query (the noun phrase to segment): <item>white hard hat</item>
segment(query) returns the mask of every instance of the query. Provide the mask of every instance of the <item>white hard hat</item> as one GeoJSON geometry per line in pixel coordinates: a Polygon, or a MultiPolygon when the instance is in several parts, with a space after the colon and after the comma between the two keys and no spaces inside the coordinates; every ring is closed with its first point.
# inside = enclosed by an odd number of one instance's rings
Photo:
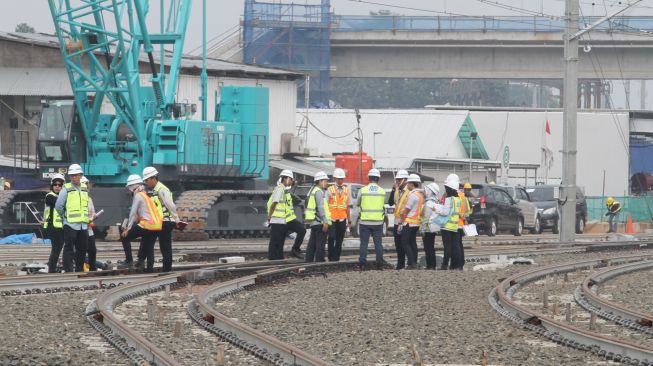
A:
{"type": "Polygon", "coordinates": [[[405,170],[402,169],[398,171],[395,177],[395,179],[405,179],[409,177],[408,172],[405,170]]]}
{"type": "Polygon", "coordinates": [[[410,174],[408,177],[407,182],[420,183],[421,183],[421,181],[420,177],[416,174],[410,174]]]}
{"type": "Polygon", "coordinates": [[[346,175],[344,170],[340,168],[336,168],[333,173],[333,177],[336,179],[342,179],[346,178],[346,175]]]}
{"type": "Polygon", "coordinates": [[[61,180],[63,184],[64,181],[65,183],[65,178],[63,174],[57,173],[55,173],[51,178],[51,184],[54,183],[55,180],[61,180]]]}
{"type": "Polygon", "coordinates": [[[140,176],[136,174],[133,174],[129,176],[127,181],[126,186],[130,186],[136,184],[142,184],[143,182],[143,181],[140,176]]]}
{"type": "Polygon", "coordinates": [[[144,180],[158,175],[159,174],[156,168],[149,166],[147,167],[145,167],[142,173],[143,178],[144,180]]]}
{"type": "Polygon", "coordinates": [[[329,179],[327,174],[321,170],[314,175],[314,181],[316,182],[322,180],[327,180],[329,179]]]}
{"type": "Polygon", "coordinates": [[[84,174],[83,173],[81,166],[78,164],[71,164],[68,169],[68,175],[84,174]]]}
{"type": "Polygon", "coordinates": [[[449,174],[446,179],[444,183],[445,186],[450,188],[452,189],[459,190],[460,180],[457,174],[449,174]]]}
{"type": "Polygon", "coordinates": [[[86,184],[90,182],[88,178],[86,176],[82,176],[80,180],[80,183],[84,183],[86,184]]]}
{"type": "Polygon", "coordinates": [[[294,176],[292,171],[287,169],[284,169],[280,174],[281,177],[289,177],[293,179],[294,179],[294,176]]]}
{"type": "Polygon", "coordinates": [[[429,183],[429,184],[425,186],[425,188],[427,192],[430,191],[434,196],[438,196],[440,193],[440,188],[438,184],[434,182],[433,183],[429,183]]]}
{"type": "Polygon", "coordinates": [[[376,177],[380,178],[381,176],[380,171],[378,169],[372,168],[374,169],[370,169],[368,173],[368,177],[376,177]]]}

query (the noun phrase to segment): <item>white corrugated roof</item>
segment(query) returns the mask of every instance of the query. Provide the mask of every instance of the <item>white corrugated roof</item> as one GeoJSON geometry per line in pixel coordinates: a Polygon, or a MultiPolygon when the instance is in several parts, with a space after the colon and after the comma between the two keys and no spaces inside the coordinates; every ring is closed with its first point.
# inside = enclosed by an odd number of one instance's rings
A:
{"type": "Polygon", "coordinates": [[[68,76],[63,68],[0,68],[0,95],[50,96],[72,96],[72,93],[68,76]]]}
{"type": "MultiPolygon", "coordinates": [[[[370,155],[374,154],[374,140],[376,140],[376,167],[393,169],[408,168],[415,157],[428,158],[461,158],[466,157],[457,134],[469,111],[407,110],[360,110],[361,120],[361,128],[363,132],[363,150],[370,155]],[[375,131],[380,133],[374,138],[375,131]]],[[[357,124],[354,109],[309,109],[308,117],[312,124],[308,127],[307,148],[316,148],[320,154],[329,154],[341,152],[354,152],[358,150],[358,143],[355,139],[356,133],[348,134],[355,129],[357,124]],[[338,138],[330,138],[325,135],[338,138]]],[[[298,110],[296,122],[300,125],[304,117],[304,110],[298,110]]]]}

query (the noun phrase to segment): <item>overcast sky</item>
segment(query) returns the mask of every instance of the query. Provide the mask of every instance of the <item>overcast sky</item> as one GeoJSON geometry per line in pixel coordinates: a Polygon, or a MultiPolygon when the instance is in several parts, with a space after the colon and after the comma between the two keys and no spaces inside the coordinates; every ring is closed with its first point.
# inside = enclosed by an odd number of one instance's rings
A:
{"type": "MultiPolygon", "coordinates": [[[[331,6],[335,13],[341,15],[365,15],[382,8],[399,14],[412,15],[436,15],[441,12],[470,15],[522,15],[534,12],[542,12],[549,15],[561,16],[564,12],[564,0],[372,0],[368,1],[346,0],[331,0],[331,6]],[[488,5],[488,3],[498,3],[504,7],[488,5]]],[[[25,21],[39,32],[53,33],[53,26],[47,0],[24,0],[16,1],[0,0],[0,31],[14,31],[15,25],[25,21]]],[[[207,0],[207,37],[211,39],[238,26],[243,13],[244,0],[207,0]]],[[[202,1],[193,0],[191,17],[185,47],[186,51],[190,51],[201,45],[201,19],[202,1]]],[[[582,13],[586,16],[600,16],[619,7],[619,3],[627,3],[627,0],[581,0],[582,13]]],[[[643,0],[639,5],[624,14],[628,15],[653,15],[653,0],[643,0]]],[[[283,3],[301,3],[318,4],[319,0],[287,0],[283,3]]],[[[153,10],[158,9],[159,0],[151,1],[153,10]]],[[[268,0],[268,2],[280,2],[275,0],[268,0]]]]}

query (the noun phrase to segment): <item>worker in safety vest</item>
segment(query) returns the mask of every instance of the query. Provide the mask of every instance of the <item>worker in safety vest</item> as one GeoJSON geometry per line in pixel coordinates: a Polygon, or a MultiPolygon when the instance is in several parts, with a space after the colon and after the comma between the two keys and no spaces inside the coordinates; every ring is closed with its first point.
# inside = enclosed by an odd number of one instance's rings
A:
{"type": "Polygon", "coordinates": [[[65,179],[64,175],[57,173],[52,176],[50,187],[51,191],[47,193],[44,200],[45,202],[45,207],[43,217],[43,227],[45,230],[45,235],[51,242],[51,251],[48,262],[48,273],[57,273],[57,264],[64,245],[63,223],[63,219],[55,209],[55,205],[59,194],[62,188],[65,183],[65,179]]]}
{"type": "Polygon", "coordinates": [[[406,258],[401,241],[401,235],[398,229],[398,224],[401,212],[405,203],[406,197],[406,183],[408,176],[408,172],[405,170],[399,170],[395,177],[395,183],[390,193],[388,200],[388,205],[393,206],[394,204],[394,242],[397,255],[397,269],[401,269],[405,267],[406,258]]]}
{"type": "Polygon", "coordinates": [[[401,211],[398,226],[399,231],[401,235],[402,246],[408,263],[407,269],[417,269],[417,249],[416,236],[422,222],[422,212],[424,204],[424,194],[419,188],[421,181],[420,177],[416,174],[410,174],[407,180],[407,185],[406,202],[401,211]]]}
{"type": "Polygon", "coordinates": [[[615,200],[613,197],[608,197],[606,203],[608,211],[606,215],[609,219],[609,229],[608,233],[617,233],[618,216],[622,208],[620,202],[615,200]]]}
{"type": "Polygon", "coordinates": [[[467,224],[468,219],[471,214],[471,205],[469,200],[465,192],[469,191],[471,193],[471,183],[466,183],[463,187],[463,189],[458,191],[458,196],[461,200],[461,212],[459,218],[459,224],[458,235],[459,243],[458,243],[460,255],[460,269],[464,268],[465,260],[464,253],[463,238],[465,235],[463,227],[467,224]],[[469,185],[469,189],[467,188],[469,185]]]}
{"type": "Polygon", "coordinates": [[[292,171],[288,170],[283,170],[280,174],[279,182],[268,199],[267,206],[268,213],[266,222],[266,226],[270,226],[270,236],[268,252],[268,259],[272,260],[283,259],[283,248],[287,231],[286,219],[289,215],[288,207],[294,211],[292,197],[286,189],[292,187],[294,176],[292,171]]]}
{"type": "Polygon", "coordinates": [[[441,269],[462,269],[462,254],[460,253],[459,236],[458,232],[461,212],[462,208],[462,201],[458,194],[459,184],[459,177],[455,174],[450,174],[446,179],[444,183],[446,192],[444,204],[436,206],[436,210],[437,214],[446,218],[445,224],[441,228],[441,233],[443,241],[444,251],[445,252],[441,269]],[[451,264],[447,263],[450,256],[451,264]]]}
{"type": "Polygon", "coordinates": [[[85,257],[87,249],[89,217],[88,206],[88,202],[89,198],[86,184],[81,183],[83,172],[80,165],[73,164],[68,167],[68,172],[71,182],[65,183],[58,196],[55,206],[56,211],[63,219],[64,246],[63,253],[63,263],[65,272],[71,272],[73,271],[82,272],[85,257]],[[73,260],[75,264],[73,267],[73,260]]]}
{"type": "MultiPolygon", "coordinates": [[[[159,172],[153,167],[146,167],[143,171],[143,180],[146,186],[148,193],[163,217],[163,221],[162,230],[158,232],[159,246],[162,257],[162,267],[161,272],[168,272],[172,271],[172,264],[173,260],[172,251],[172,232],[179,222],[180,222],[173,199],[173,195],[169,188],[159,181],[159,172]]],[[[140,251],[137,260],[142,263],[146,258],[140,251]]]]}
{"type": "Polygon", "coordinates": [[[438,200],[440,193],[440,186],[436,183],[432,182],[424,186],[424,204],[422,212],[422,222],[421,227],[423,244],[424,248],[426,264],[426,269],[431,270],[436,270],[436,265],[435,238],[437,232],[440,232],[440,227],[431,219],[435,214],[436,205],[438,205],[438,200]]]}
{"type": "Polygon", "coordinates": [[[328,185],[328,175],[324,172],[320,171],[314,175],[314,185],[309,192],[307,198],[307,203],[305,211],[305,218],[304,222],[309,226],[311,230],[307,247],[306,256],[306,262],[325,262],[324,250],[331,221],[331,216],[325,191],[328,185]]]}
{"type": "Polygon", "coordinates": [[[92,198],[90,195],[91,189],[91,184],[89,180],[85,175],[79,181],[87,186],[87,191],[89,194],[88,202],[89,220],[88,231],[87,250],[86,254],[88,257],[88,271],[97,271],[97,265],[96,261],[97,255],[97,250],[93,228],[96,226],[93,222],[96,216],[96,213],[92,198]]]}
{"type": "Polygon", "coordinates": [[[328,257],[329,261],[339,261],[345,234],[348,228],[351,228],[351,224],[349,208],[350,200],[350,190],[348,186],[343,183],[346,176],[343,169],[338,168],[334,170],[333,177],[336,184],[329,186],[327,192],[328,208],[330,212],[332,223],[330,227],[328,238],[328,257]]]}
{"type": "Polygon", "coordinates": [[[382,240],[383,234],[383,226],[385,219],[385,210],[384,206],[385,196],[385,190],[378,185],[380,178],[380,172],[376,169],[370,169],[368,173],[369,184],[360,189],[356,204],[360,208],[359,221],[359,234],[360,242],[359,267],[361,271],[365,270],[367,259],[367,251],[370,237],[371,235],[374,243],[376,258],[376,270],[382,270],[384,265],[382,240]]]}
{"type": "Polygon", "coordinates": [[[121,233],[123,247],[126,257],[125,265],[129,265],[133,264],[133,259],[131,249],[131,241],[137,238],[141,238],[140,246],[142,251],[147,259],[147,263],[146,272],[152,272],[154,263],[154,245],[158,235],[162,228],[163,217],[160,211],[146,192],[141,178],[138,174],[133,174],[128,177],[126,185],[127,190],[133,195],[133,199],[128,221],[126,226],[121,233]]]}

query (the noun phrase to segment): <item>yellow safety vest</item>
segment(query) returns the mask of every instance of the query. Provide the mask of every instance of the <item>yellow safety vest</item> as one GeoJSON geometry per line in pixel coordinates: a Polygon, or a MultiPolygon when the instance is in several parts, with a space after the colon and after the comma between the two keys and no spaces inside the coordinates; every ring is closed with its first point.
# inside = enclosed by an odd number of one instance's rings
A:
{"type": "Polygon", "coordinates": [[[420,191],[414,190],[409,193],[410,194],[415,194],[417,195],[419,200],[418,205],[418,206],[414,215],[412,216],[407,216],[404,222],[413,225],[421,225],[423,205],[424,205],[424,197],[423,195],[420,191]]]}
{"type": "MultiPolygon", "coordinates": [[[[317,205],[316,198],[316,193],[323,190],[319,186],[314,186],[309,193],[308,198],[308,203],[306,207],[305,214],[305,222],[315,221],[316,217],[316,209],[317,205]]],[[[331,225],[331,216],[330,211],[328,207],[328,200],[324,194],[323,199],[324,202],[323,207],[324,207],[327,220],[327,224],[331,225]]]]}
{"type": "Polygon", "coordinates": [[[405,205],[407,200],[407,190],[404,188],[399,191],[395,191],[395,208],[394,213],[395,219],[395,223],[398,223],[401,216],[401,212],[405,205]]]}
{"type": "MultiPolygon", "coordinates": [[[[52,219],[53,228],[59,229],[63,227],[63,221],[54,207],[51,209],[46,205],[44,212],[43,228],[47,229],[49,226],[49,222],[50,214],[52,214],[53,221],[52,219]]],[[[52,192],[48,192],[46,196],[52,195],[58,198],[58,194],[52,192]]]]}
{"type": "Polygon", "coordinates": [[[165,205],[163,205],[158,195],[160,190],[167,190],[170,194],[171,199],[173,199],[173,195],[169,188],[160,182],[157,183],[152,191],[153,193],[151,197],[153,201],[157,207],[157,209],[164,219],[170,220],[171,214],[165,205]]]}
{"type": "Polygon", "coordinates": [[[154,203],[147,193],[143,192],[138,192],[137,194],[141,195],[146,203],[150,219],[140,218],[138,225],[144,229],[152,231],[162,231],[162,220],[163,218],[159,210],[154,203]]]}
{"type": "Polygon", "coordinates": [[[385,210],[384,209],[385,193],[384,189],[380,187],[375,183],[371,183],[361,189],[359,193],[360,195],[360,221],[375,221],[380,222],[384,221],[385,210]]]}
{"type": "Polygon", "coordinates": [[[285,204],[286,210],[286,222],[288,222],[292,221],[296,219],[296,216],[293,203],[292,196],[289,192],[284,191],[286,202],[286,206],[285,204]]]}
{"type": "Polygon", "coordinates": [[[65,218],[68,223],[89,223],[88,202],[89,197],[86,184],[81,182],[79,190],[75,189],[72,183],[67,183],[63,185],[67,191],[67,195],[65,209],[65,218]]]}
{"type": "MultiPolygon", "coordinates": [[[[285,188],[283,185],[278,185],[275,189],[281,189],[283,193],[282,195],[282,199],[278,202],[273,213],[272,212],[272,217],[283,218],[285,218],[287,213],[286,211],[285,188]]],[[[272,198],[274,193],[274,189],[273,191],[273,192],[270,196],[267,203],[267,208],[268,214],[273,201],[272,203],[272,198]]]]}
{"type": "Polygon", "coordinates": [[[461,210],[462,202],[462,198],[455,196],[451,196],[453,206],[453,210],[448,220],[444,225],[443,229],[449,231],[454,231],[454,232],[458,231],[459,225],[459,221],[461,210]]]}

